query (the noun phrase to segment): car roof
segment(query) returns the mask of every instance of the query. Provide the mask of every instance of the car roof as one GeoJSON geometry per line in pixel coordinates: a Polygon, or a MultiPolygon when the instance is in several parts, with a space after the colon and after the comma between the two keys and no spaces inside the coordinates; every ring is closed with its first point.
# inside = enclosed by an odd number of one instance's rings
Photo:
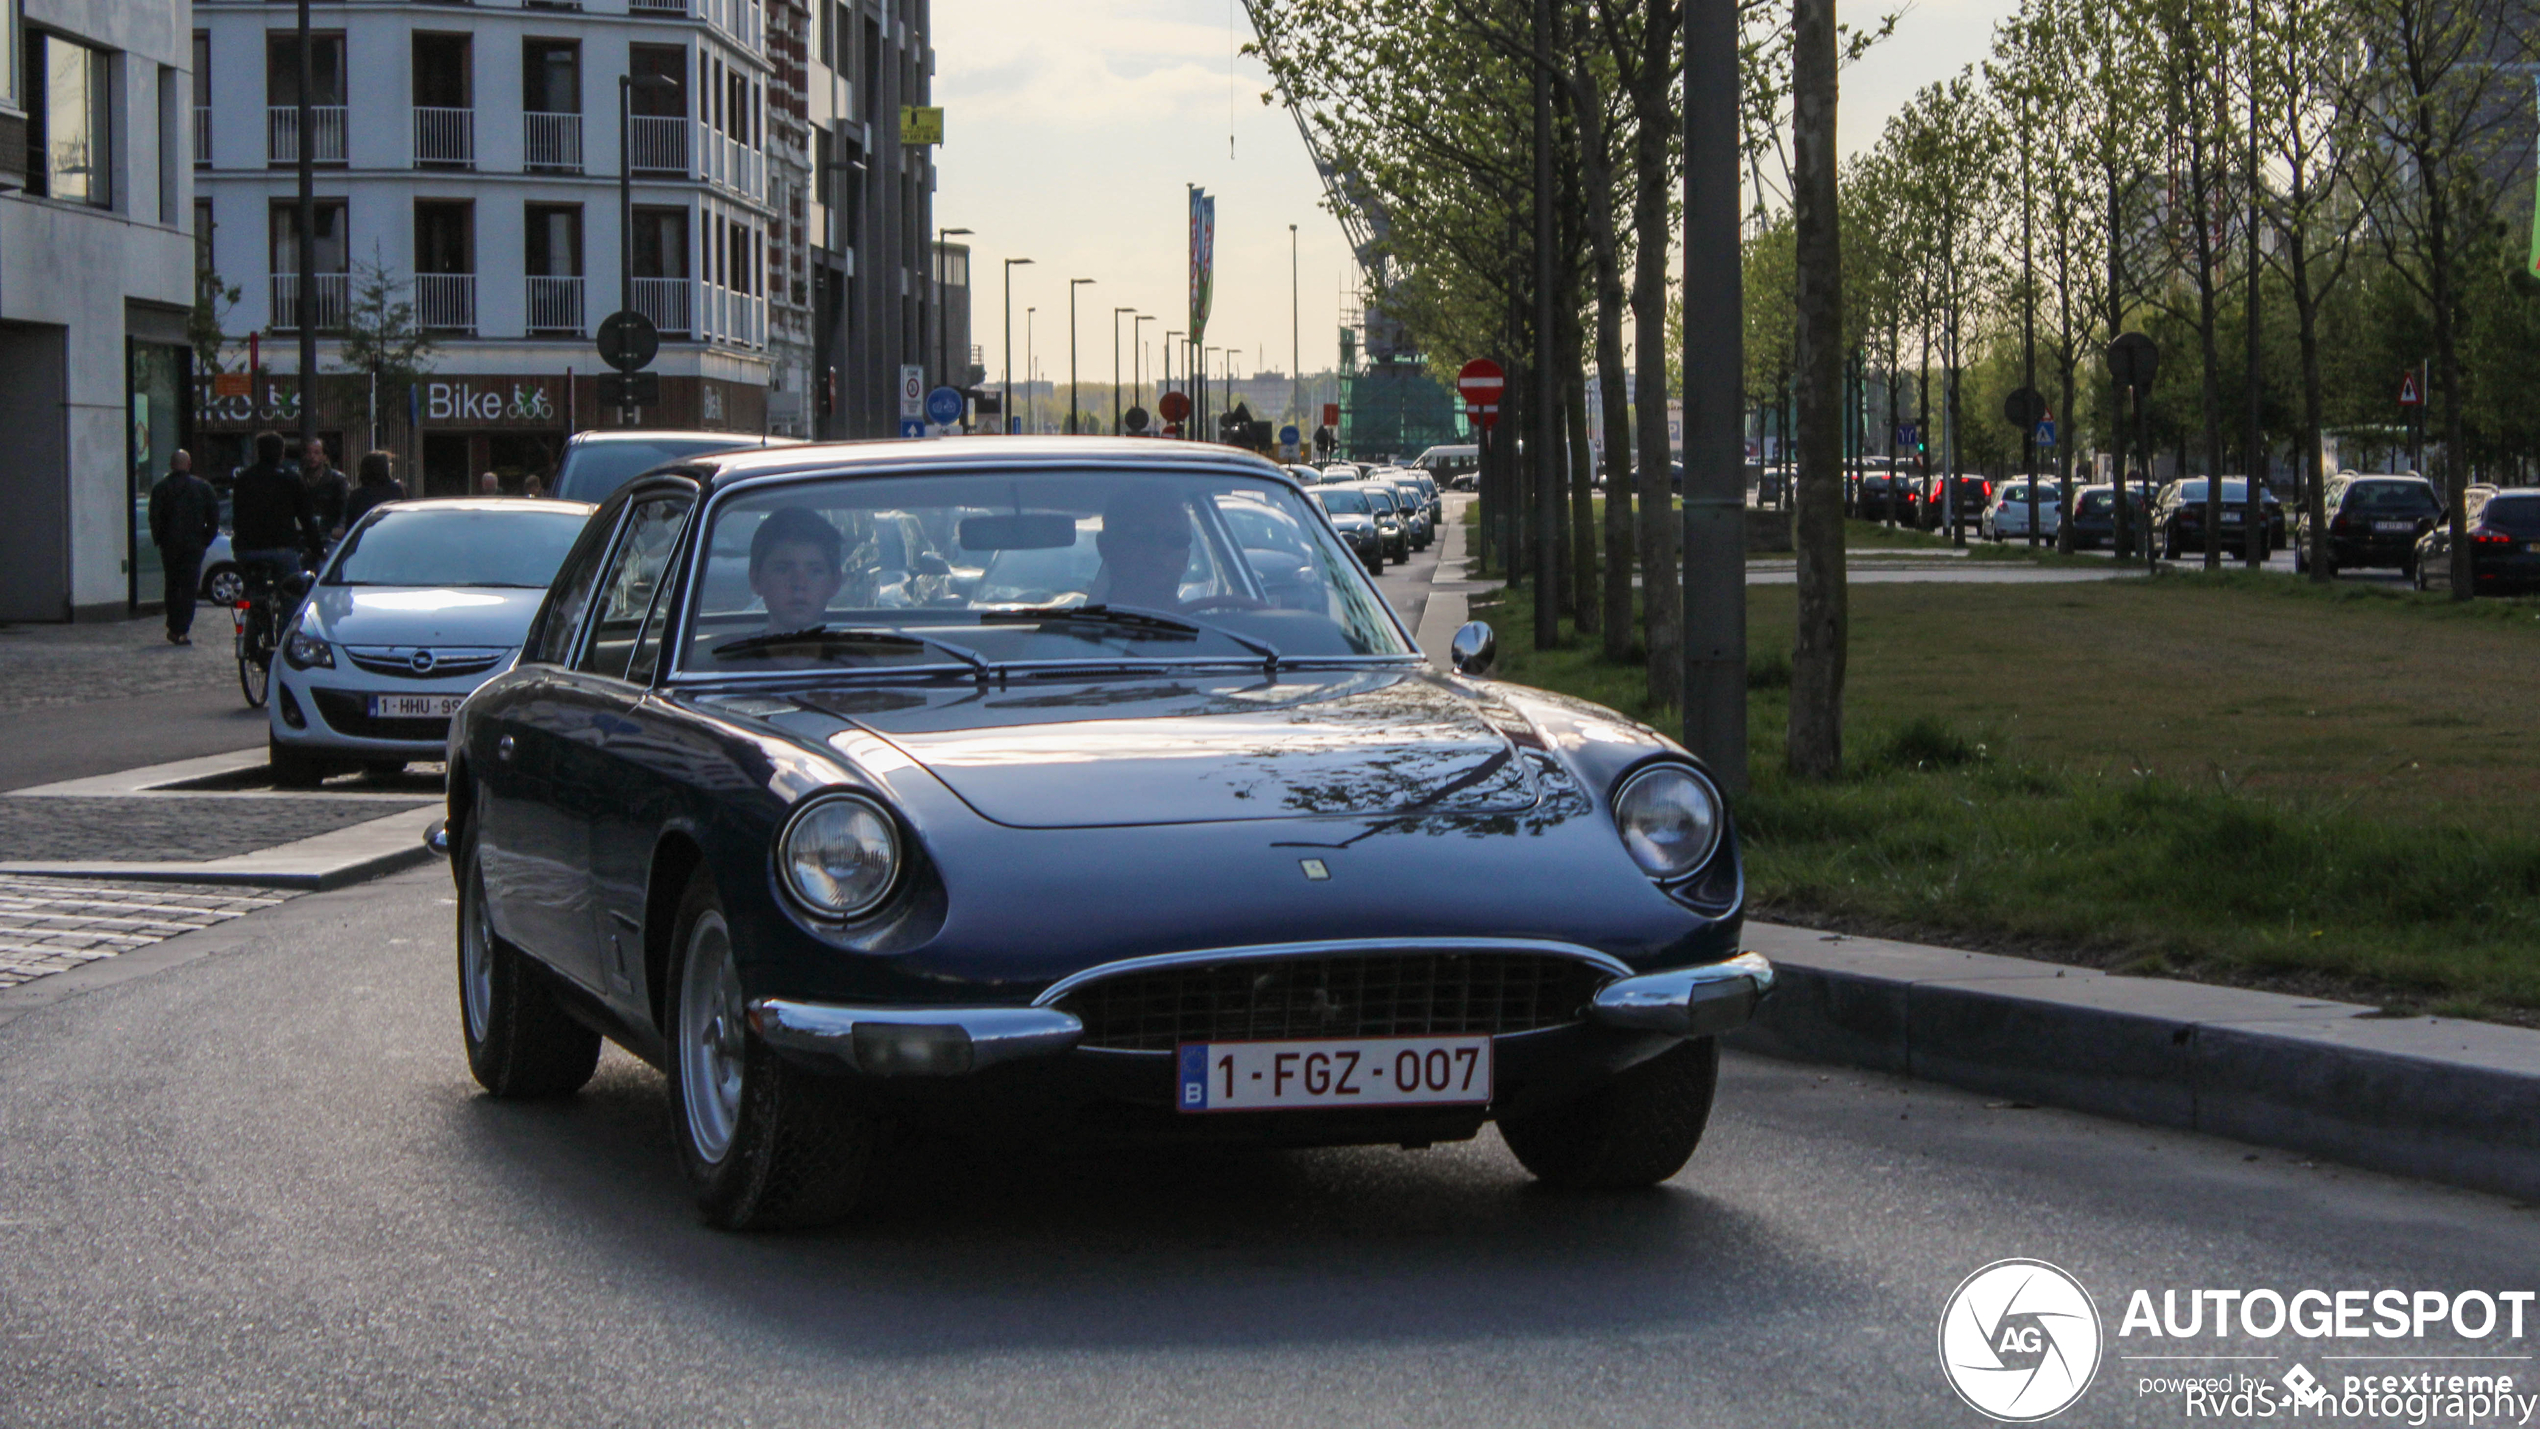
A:
{"type": "Polygon", "coordinates": [[[643,441],[658,442],[663,440],[713,442],[735,448],[786,446],[804,445],[802,439],[778,435],[723,431],[668,429],[619,429],[615,430],[591,430],[575,433],[569,440],[570,445],[593,445],[643,441]]]}
{"type": "Polygon", "coordinates": [[[711,453],[669,467],[704,477],[712,486],[785,475],[904,475],[933,469],[958,470],[1038,468],[1056,470],[1095,464],[1116,467],[1211,467],[1233,474],[1271,478],[1295,487],[1299,479],[1278,464],[1254,453],[1210,443],[1143,438],[977,435],[934,438],[803,443],[711,453]]]}
{"type": "Polygon", "coordinates": [[[555,498],[490,497],[444,497],[440,498],[415,498],[379,503],[372,510],[395,511],[430,510],[497,511],[520,511],[586,515],[596,509],[594,504],[555,498]]]}

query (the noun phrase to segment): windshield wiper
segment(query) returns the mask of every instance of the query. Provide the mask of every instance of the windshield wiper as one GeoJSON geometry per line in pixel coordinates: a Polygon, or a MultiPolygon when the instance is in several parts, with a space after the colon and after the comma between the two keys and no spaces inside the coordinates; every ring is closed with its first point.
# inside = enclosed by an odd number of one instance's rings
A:
{"type": "Polygon", "coordinates": [[[824,624],[791,631],[765,633],[729,641],[711,651],[717,659],[744,657],[791,646],[863,645],[896,648],[929,648],[945,653],[969,666],[983,683],[991,673],[991,666],[982,656],[964,647],[930,637],[882,628],[833,626],[824,624]]]}
{"type": "Polygon", "coordinates": [[[1206,633],[1214,634],[1264,657],[1266,670],[1275,674],[1283,657],[1273,645],[1217,625],[1194,621],[1179,615],[1132,606],[1098,603],[1082,605],[985,612],[980,615],[981,624],[1072,622],[1100,624],[1129,631],[1185,637],[1206,633]]]}

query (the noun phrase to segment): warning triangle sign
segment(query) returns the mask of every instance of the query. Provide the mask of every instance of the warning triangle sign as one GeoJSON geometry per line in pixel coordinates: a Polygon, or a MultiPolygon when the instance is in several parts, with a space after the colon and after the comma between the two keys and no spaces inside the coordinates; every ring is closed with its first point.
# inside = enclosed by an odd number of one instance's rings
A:
{"type": "Polygon", "coordinates": [[[2418,385],[2415,372],[2404,373],[2398,400],[2399,405],[2406,406],[2422,405],[2423,397],[2418,385]]]}

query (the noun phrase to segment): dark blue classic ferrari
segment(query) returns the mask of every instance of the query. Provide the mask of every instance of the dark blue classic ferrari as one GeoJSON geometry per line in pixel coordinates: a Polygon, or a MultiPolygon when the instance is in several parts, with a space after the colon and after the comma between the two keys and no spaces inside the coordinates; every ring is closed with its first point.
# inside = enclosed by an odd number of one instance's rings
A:
{"type": "Polygon", "coordinates": [[[708,1222],[734,1228],[816,1225],[848,1212],[895,1125],[954,1124],[1100,1142],[1419,1145],[1471,1137],[1489,1120],[1533,1175],[1567,1187],[1650,1185],[1679,1171],[1701,1138],[1715,1089],[1718,1034],[1746,1021],[1772,970],[1738,948],[1743,888],[1735,838],[1714,784],[1680,746],[1603,708],[1487,679],[1488,629],[1458,635],[1456,675],[1434,673],[1319,506],[1279,467],[1230,450],[1161,442],[997,438],[729,452],[654,471],[607,500],[562,565],[515,668],[480,687],[452,722],[446,840],[458,885],[458,968],[467,1059],[495,1096],[569,1095],[589,1079],[605,1036],[666,1073],[678,1152],[708,1222]]]}

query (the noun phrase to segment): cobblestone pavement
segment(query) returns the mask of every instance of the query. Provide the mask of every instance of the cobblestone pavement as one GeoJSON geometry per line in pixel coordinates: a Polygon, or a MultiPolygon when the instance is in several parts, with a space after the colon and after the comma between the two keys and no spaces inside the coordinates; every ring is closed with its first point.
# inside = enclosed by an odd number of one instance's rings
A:
{"type": "Polygon", "coordinates": [[[172,795],[119,798],[0,797],[0,860],[21,861],[95,858],[119,861],[196,861],[240,855],[318,835],[437,801],[430,795],[394,800],[379,798],[229,798],[172,795]]]}
{"type": "Polygon", "coordinates": [[[139,620],[67,625],[0,625],[0,709],[0,713],[44,705],[73,704],[189,689],[235,691],[237,675],[232,648],[232,621],[226,610],[198,606],[189,648],[166,644],[163,619],[154,615],[139,620]]]}
{"type": "Polygon", "coordinates": [[[230,888],[202,885],[120,883],[107,881],[0,878],[0,988],[10,987],[282,903],[297,894],[284,890],[230,888]]]}

